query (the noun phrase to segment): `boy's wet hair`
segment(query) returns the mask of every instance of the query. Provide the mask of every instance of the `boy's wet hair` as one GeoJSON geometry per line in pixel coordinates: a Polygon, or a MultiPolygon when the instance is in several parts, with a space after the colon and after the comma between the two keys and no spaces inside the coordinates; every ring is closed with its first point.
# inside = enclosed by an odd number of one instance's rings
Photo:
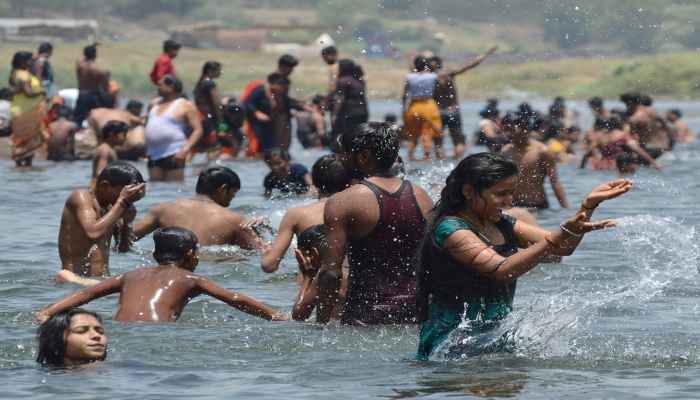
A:
{"type": "Polygon", "coordinates": [[[129,125],[123,121],[111,120],[105,124],[101,130],[101,136],[103,140],[107,139],[122,132],[126,133],[129,129],[129,125]]]}
{"type": "Polygon", "coordinates": [[[375,160],[378,171],[387,171],[392,167],[398,156],[400,146],[398,132],[394,124],[383,122],[368,122],[360,125],[354,130],[350,134],[347,138],[342,138],[342,144],[346,154],[356,154],[363,150],[369,150],[375,160]]]}
{"type": "Polygon", "coordinates": [[[128,162],[117,160],[119,161],[113,161],[104,168],[97,178],[97,182],[105,181],[112,186],[123,186],[143,183],[144,179],[138,169],[128,162]]]}
{"type": "Polygon", "coordinates": [[[319,225],[316,225],[309,228],[300,234],[297,239],[297,248],[301,250],[309,251],[314,248],[320,251],[328,246],[326,228],[324,224],[319,225]]]}
{"type": "Polygon", "coordinates": [[[241,187],[241,182],[239,176],[234,171],[227,167],[219,166],[205,169],[200,174],[196,186],[196,193],[207,195],[211,195],[222,186],[226,185],[228,190],[233,189],[238,191],[241,187]]]}
{"type": "Polygon", "coordinates": [[[681,110],[677,108],[672,109],[668,110],[668,113],[674,115],[678,118],[682,118],[683,114],[681,110]]]}
{"type": "MultiPolygon", "coordinates": [[[[102,323],[101,317],[96,313],[80,308],[72,308],[57,313],[52,316],[46,321],[40,325],[37,332],[38,348],[36,361],[40,364],[55,367],[60,367],[64,366],[64,359],[66,350],[65,331],[69,329],[72,318],[76,315],[84,314],[92,316],[102,323]]],[[[106,353],[102,360],[106,357],[106,353]]]]}
{"type": "Polygon", "coordinates": [[[313,184],[318,189],[320,194],[327,195],[331,195],[345,190],[350,185],[351,176],[341,156],[337,154],[329,154],[321,157],[313,165],[311,173],[313,184]]]}
{"type": "Polygon", "coordinates": [[[198,239],[194,233],[186,229],[178,227],[158,228],[153,235],[155,247],[153,255],[155,259],[159,264],[172,263],[176,263],[184,261],[186,255],[190,250],[195,251],[198,246],[198,239]]]}
{"type": "Polygon", "coordinates": [[[274,149],[267,150],[264,154],[264,159],[265,163],[269,165],[273,158],[277,158],[278,157],[286,161],[290,161],[291,159],[290,155],[286,150],[278,148],[272,148],[274,149]]]}
{"type": "Polygon", "coordinates": [[[286,54],[281,56],[278,60],[278,65],[281,66],[291,67],[292,68],[297,66],[299,62],[297,58],[289,54],[286,54]]]}

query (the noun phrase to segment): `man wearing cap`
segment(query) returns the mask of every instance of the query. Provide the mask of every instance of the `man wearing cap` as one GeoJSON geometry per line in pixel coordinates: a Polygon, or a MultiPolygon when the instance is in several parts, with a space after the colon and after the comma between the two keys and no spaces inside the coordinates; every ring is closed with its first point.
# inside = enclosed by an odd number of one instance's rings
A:
{"type": "Polygon", "coordinates": [[[157,86],[161,79],[167,75],[176,76],[175,68],[172,61],[178,54],[181,47],[181,44],[173,40],[167,39],[163,44],[163,52],[155,61],[149,77],[153,83],[157,86]]]}

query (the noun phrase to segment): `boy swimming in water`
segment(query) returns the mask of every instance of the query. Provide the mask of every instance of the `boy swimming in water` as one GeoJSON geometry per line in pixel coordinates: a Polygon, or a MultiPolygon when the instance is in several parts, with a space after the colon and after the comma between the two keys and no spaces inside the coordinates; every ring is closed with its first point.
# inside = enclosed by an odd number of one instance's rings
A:
{"type": "Polygon", "coordinates": [[[176,321],[189,301],[200,294],[206,294],[225,302],[231,306],[249,314],[269,320],[287,320],[283,314],[242,294],[226,290],[207,278],[193,273],[198,263],[197,249],[199,244],[196,237],[192,232],[182,228],[172,227],[158,229],[154,234],[155,249],[153,255],[159,266],[140,268],[106,280],[95,286],[81,290],[42,310],[37,314],[37,319],[44,320],[58,312],[78,306],[113,293],[120,293],[119,308],[114,318],[119,321],[140,321],[153,322],[176,321]]]}
{"type": "Polygon", "coordinates": [[[58,240],[59,252],[63,270],[55,277],[59,282],[74,281],[81,276],[102,276],[108,274],[109,247],[111,237],[118,227],[119,251],[127,251],[131,230],[129,226],[137,214],[133,204],[145,195],[145,183],[139,171],[129,163],[116,161],[104,168],[97,178],[95,188],[77,190],[71,193],[66,202],[63,210],[58,240]]]}

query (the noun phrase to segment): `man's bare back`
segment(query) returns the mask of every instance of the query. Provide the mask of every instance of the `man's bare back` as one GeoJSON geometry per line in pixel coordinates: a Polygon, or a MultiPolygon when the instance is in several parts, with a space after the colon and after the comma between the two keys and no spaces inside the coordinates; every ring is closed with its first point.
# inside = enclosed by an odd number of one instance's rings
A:
{"type": "Polygon", "coordinates": [[[78,129],[77,125],[74,122],[64,118],[61,118],[50,123],[48,127],[51,136],[48,141],[48,158],[54,160],[71,159],[74,155],[74,151],[73,138],[78,129]]]}
{"type": "Polygon", "coordinates": [[[107,91],[109,80],[110,75],[109,71],[98,68],[95,61],[80,59],[76,65],[76,71],[79,90],[86,91],[107,91]]]}
{"type": "Polygon", "coordinates": [[[134,229],[137,238],[141,238],[159,227],[168,227],[175,226],[187,229],[195,233],[201,246],[236,244],[244,248],[258,248],[260,239],[250,230],[242,227],[244,220],[243,216],[210,200],[204,196],[197,196],[193,198],[181,199],[161,204],[151,209],[146,217],[135,224],[134,229]]]}

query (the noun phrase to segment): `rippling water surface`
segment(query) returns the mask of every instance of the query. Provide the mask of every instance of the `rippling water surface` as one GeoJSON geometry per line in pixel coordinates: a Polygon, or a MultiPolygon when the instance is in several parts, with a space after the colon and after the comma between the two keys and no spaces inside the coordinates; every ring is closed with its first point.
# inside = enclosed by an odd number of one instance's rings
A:
{"type": "MultiPolygon", "coordinates": [[[[514,344],[514,352],[489,354],[447,361],[413,362],[417,341],[417,327],[387,327],[355,328],[331,325],[327,327],[291,322],[271,323],[242,314],[217,301],[203,297],[192,301],[176,324],[125,324],[112,321],[118,296],[103,298],[88,305],[105,316],[111,346],[107,363],[76,371],[51,371],[35,366],[36,341],[32,312],[78,288],[70,285],[58,286],[51,281],[59,266],[56,241],[61,208],[69,192],[89,182],[90,163],[40,164],[42,171],[17,171],[6,161],[0,162],[3,193],[0,203],[0,298],[0,398],[152,398],[378,398],[448,397],[595,398],[695,398],[700,388],[700,336],[698,214],[700,147],[689,145],[663,157],[664,171],[641,171],[635,178],[637,187],[625,197],[603,205],[596,216],[620,218],[618,229],[588,235],[578,251],[560,264],[544,265],[520,279],[514,312],[501,327],[514,344]]],[[[259,269],[260,256],[232,247],[207,248],[197,271],[228,287],[289,312],[298,287],[295,282],[296,261],[288,253],[278,273],[268,276],[259,269]]],[[[243,187],[231,207],[252,216],[269,216],[277,226],[286,208],[309,200],[263,201],[261,182],[267,170],[261,161],[229,163],[242,177],[243,187]]],[[[565,164],[560,172],[572,205],[597,183],[613,177],[613,173],[590,173],[565,164]]],[[[147,197],[137,204],[140,214],[155,204],[193,193],[196,164],[183,184],[149,184],[147,197]]],[[[431,165],[419,163],[409,165],[409,176],[437,195],[453,162],[431,165]]],[[[152,241],[149,237],[138,243],[133,253],[112,255],[111,270],[114,275],[151,262],[152,241]]],[[[700,130],[700,103],[660,103],[659,110],[680,105],[695,131],[700,130]]],[[[540,223],[551,228],[571,214],[556,208],[539,214],[540,223]]],[[[468,102],[464,107],[465,127],[476,127],[475,111],[481,104],[468,102]]],[[[310,166],[321,153],[297,151],[297,160],[310,166]]],[[[378,103],[374,109],[379,119],[384,111],[399,111],[396,104],[378,103]]]]}

